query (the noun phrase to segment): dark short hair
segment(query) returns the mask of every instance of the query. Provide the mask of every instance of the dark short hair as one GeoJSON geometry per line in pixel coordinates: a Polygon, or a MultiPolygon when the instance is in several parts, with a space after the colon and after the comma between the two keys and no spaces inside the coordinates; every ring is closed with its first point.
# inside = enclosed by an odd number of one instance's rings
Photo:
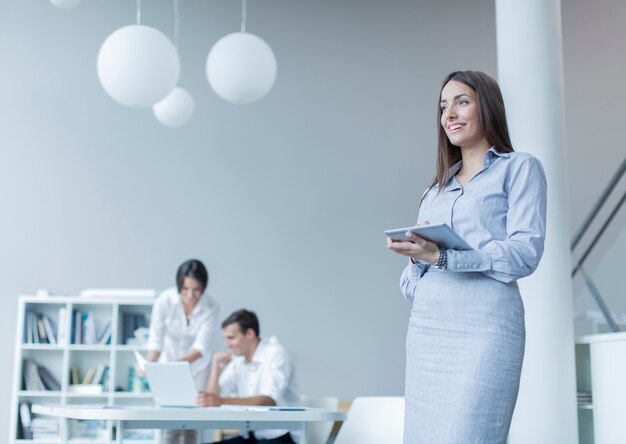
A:
{"type": "Polygon", "coordinates": [[[222,328],[235,323],[239,326],[241,332],[244,334],[246,333],[248,329],[252,329],[255,333],[257,337],[260,337],[260,330],[258,318],[254,312],[245,309],[241,309],[234,312],[225,319],[222,324],[222,328]]]}
{"type": "Polygon", "coordinates": [[[209,279],[208,273],[202,262],[196,259],[189,259],[179,266],[176,277],[177,287],[180,293],[185,277],[190,277],[196,279],[201,283],[203,292],[207,288],[209,279]]]}
{"type": "Polygon", "coordinates": [[[439,193],[446,186],[451,179],[448,175],[448,170],[461,159],[461,151],[450,142],[441,123],[442,110],[440,104],[442,90],[451,81],[456,81],[464,84],[469,87],[475,92],[479,110],[479,118],[483,133],[488,143],[501,153],[509,153],[514,151],[510,140],[504,102],[499,86],[495,79],[480,71],[456,71],[449,74],[442,83],[437,101],[437,116],[438,140],[436,158],[436,174],[431,186],[439,185],[439,193]]]}

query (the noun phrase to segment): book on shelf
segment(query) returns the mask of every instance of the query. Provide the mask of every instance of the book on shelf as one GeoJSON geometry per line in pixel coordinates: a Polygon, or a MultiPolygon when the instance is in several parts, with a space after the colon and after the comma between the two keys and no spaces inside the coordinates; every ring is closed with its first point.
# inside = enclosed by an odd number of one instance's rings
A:
{"type": "Polygon", "coordinates": [[[65,327],[66,325],[67,309],[64,307],[60,307],[58,314],[58,323],[59,327],[57,331],[58,331],[58,336],[57,340],[58,344],[63,345],[67,343],[67,335],[65,327]]]}
{"type": "Polygon", "coordinates": [[[32,338],[31,344],[32,343],[38,344],[41,343],[37,326],[37,322],[36,315],[31,312],[29,313],[30,335],[32,338]]]}
{"type": "Polygon", "coordinates": [[[57,344],[57,329],[56,325],[53,320],[49,317],[43,314],[42,318],[42,322],[44,326],[44,331],[46,332],[46,336],[50,344],[57,344]]]}
{"type": "MultiPolygon", "coordinates": [[[[94,386],[96,385],[100,387],[100,391],[108,389],[108,380],[109,364],[100,364],[97,368],[92,367],[88,368],[81,380],[77,366],[70,369],[70,383],[74,390],[79,392],[83,391],[79,386],[94,386]]],[[[93,389],[85,388],[88,392],[93,389]]]]}
{"type": "Polygon", "coordinates": [[[43,316],[42,316],[38,314],[36,316],[36,323],[38,335],[40,339],[39,343],[50,343],[50,342],[47,336],[43,321],[43,316]]]}
{"type": "Polygon", "coordinates": [[[28,391],[40,391],[44,390],[43,382],[42,382],[33,365],[32,361],[25,359],[23,362],[23,368],[22,372],[23,384],[24,389],[28,391]]]}
{"type": "Polygon", "coordinates": [[[26,390],[31,391],[40,391],[53,390],[57,391],[61,389],[60,383],[46,367],[40,365],[29,359],[25,359],[23,362],[23,385],[26,390]]]}
{"type": "Polygon", "coordinates": [[[21,401],[19,407],[19,421],[20,429],[19,438],[26,439],[33,439],[32,429],[31,414],[31,407],[29,402],[21,401]]]}
{"type": "Polygon", "coordinates": [[[46,367],[39,365],[37,367],[39,375],[43,383],[47,390],[57,391],[61,390],[61,385],[59,382],[46,367]]]}
{"type": "Polygon", "coordinates": [[[101,343],[101,342],[97,340],[98,336],[96,333],[95,318],[94,313],[78,310],[74,310],[72,314],[71,337],[72,344],[95,345],[101,343]]]}
{"type": "Polygon", "coordinates": [[[37,416],[32,418],[31,422],[31,426],[33,438],[34,441],[43,440],[59,440],[59,422],[58,418],[42,416],[37,416]]]}
{"type": "Polygon", "coordinates": [[[90,367],[85,374],[85,375],[82,381],[82,384],[90,384],[92,380],[95,373],[95,369],[92,367],[90,367]]]}
{"type": "Polygon", "coordinates": [[[71,322],[72,320],[71,327],[71,344],[83,344],[82,331],[83,333],[82,324],[82,312],[79,310],[73,310],[72,315],[71,322]]]}
{"type": "Polygon", "coordinates": [[[78,368],[76,367],[72,367],[70,370],[70,383],[73,385],[78,385],[80,382],[79,383],[78,368]]]}
{"type": "Polygon", "coordinates": [[[135,337],[135,331],[140,328],[144,327],[144,328],[148,327],[148,323],[144,314],[142,313],[134,313],[126,312],[122,314],[122,336],[124,344],[136,344],[139,342],[135,337]]]}
{"type": "Polygon", "coordinates": [[[27,310],[25,314],[24,327],[23,342],[30,344],[57,344],[57,330],[56,325],[50,317],[32,310],[27,310]]]}
{"type": "Polygon", "coordinates": [[[107,372],[109,366],[105,364],[100,364],[95,371],[92,380],[88,382],[90,382],[103,385],[104,388],[104,382],[105,372],[107,372]]]}
{"type": "Polygon", "coordinates": [[[110,344],[111,340],[111,336],[112,330],[111,323],[110,321],[105,324],[102,325],[96,337],[96,343],[100,345],[105,345],[110,344]]]}
{"type": "Polygon", "coordinates": [[[93,314],[89,312],[82,312],[83,324],[83,343],[86,344],[92,345],[96,343],[95,323],[93,314]]]}

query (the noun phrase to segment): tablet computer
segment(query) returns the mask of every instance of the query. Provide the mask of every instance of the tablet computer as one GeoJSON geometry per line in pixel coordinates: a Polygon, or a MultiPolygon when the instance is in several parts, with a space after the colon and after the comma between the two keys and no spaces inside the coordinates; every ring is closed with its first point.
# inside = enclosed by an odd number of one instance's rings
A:
{"type": "Polygon", "coordinates": [[[446,224],[438,224],[418,226],[390,230],[386,230],[385,234],[392,239],[398,241],[406,241],[410,239],[405,236],[406,231],[414,233],[419,236],[438,245],[438,248],[458,250],[473,250],[463,239],[446,224]]]}

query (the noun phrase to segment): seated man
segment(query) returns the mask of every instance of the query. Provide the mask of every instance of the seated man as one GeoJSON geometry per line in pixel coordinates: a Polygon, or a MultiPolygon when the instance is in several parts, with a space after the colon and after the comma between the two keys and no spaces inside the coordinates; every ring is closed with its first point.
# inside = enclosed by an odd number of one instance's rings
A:
{"type": "MultiPolygon", "coordinates": [[[[222,324],[227,347],[234,353],[219,352],[214,355],[206,391],[199,394],[197,403],[201,406],[218,406],[224,404],[277,406],[284,405],[293,405],[299,401],[294,389],[294,370],[286,351],[274,338],[261,339],[259,335],[259,323],[255,313],[244,309],[233,312],[222,324]]],[[[291,434],[286,430],[258,430],[224,441],[230,444],[243,444],[269,443],[294,444],[291,434]]]]}

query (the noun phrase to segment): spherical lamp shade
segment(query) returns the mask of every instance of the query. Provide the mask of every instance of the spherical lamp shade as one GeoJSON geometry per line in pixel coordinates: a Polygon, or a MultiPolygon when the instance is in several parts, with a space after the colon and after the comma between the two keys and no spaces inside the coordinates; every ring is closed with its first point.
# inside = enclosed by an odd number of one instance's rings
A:
{"type": "Polygon", "coordinates": [[[153,111],[156,118],[159,122],[166,126],[176,128],[184,125],[192,118],[194,111],[194,100],[187,90],[176,86],[170,93],[170,94],[153,106],[153,111]]]}
{"type": "Polygon", "coordinates": [[[161,32],[154,28],[142,25],[129,25],[116,30],[105,40],[100,49],[97,60],[97,71],[100,82],[104,89],[110,97],[122,104],[131,107],[148,107],[165,98],[177,84],[180,72],[180,61],[176,49],[170,40],[161,32]]]}
{"type": "Polygon", "coordinates": [[[260,99],[271,89],[276,79],[277,65],[275,56],[269,45],[259,37],[253,34],[237,32],[224,36],[214,44],[208,55],[206,65],[206,72],[209,83],[217,95],[226,101],[237,104],[248,104],[260,99]]]}
{"type": "Polygon", "coordinates": [[[80,3],[80,0],[50,0],[51,4],[52,4],[57,7],[65,10],[70,9],[74,7],[79,3],[80,3]]]}

